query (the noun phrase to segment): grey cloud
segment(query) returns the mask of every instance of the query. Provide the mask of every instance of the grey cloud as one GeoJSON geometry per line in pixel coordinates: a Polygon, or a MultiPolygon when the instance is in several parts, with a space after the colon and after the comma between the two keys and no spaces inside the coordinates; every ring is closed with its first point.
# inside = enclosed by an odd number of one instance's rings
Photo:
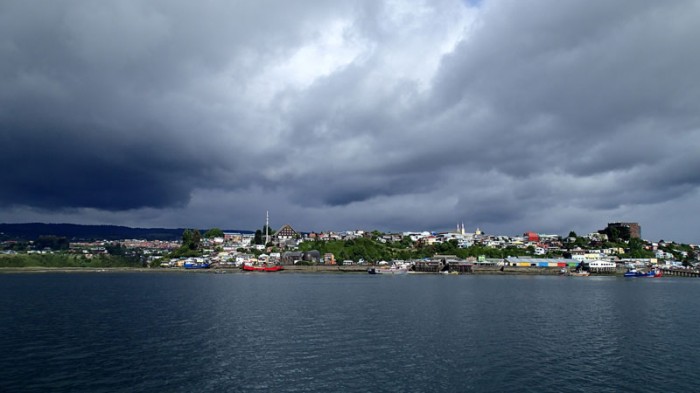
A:
{"type": "MultiPolygon", "coordinates": [[[[1,45],[4,93],[0,93],[0,127],[7,152],[0,160],[3,167],[17,169],[3,172],[0,179],[5,185],[1,197],[3,202],[53,207],[94,207],[106,209],[126,209],[148,206],[162,207],[185,205],[193,188],[221,183],[234,187],[246,184],[247,153],[257,149],[252,145],[233,152],[222,147],[220,142],[250,138],[260,131],[250,126],[251,120],[232,109],[220,116],[211,108],[240,103],[233,91],[231,101],[222,102],[220,93],[206,90],[212,74],[224,74],[232,90],[252,70],[237,65],[247,48],[270,48],[269,52],[281,51],[300,42],[300,29],[293,18],[302,8],[283,9],[278,3],[272,13],[261,3],[205,7],[173,2],[95,4],[88,2],[51,3],[37,9],[24,2],[7,2],[4,7],[1,45]],[[216,122],[227,122],[222,131],[216,122]],[[222,135],[232,132],[240,136],[222,135]]],[[[314,6],[309,15],[322,14],[323,6],[314,6]]]]}
{"type": "Polygon", "coordinates": [[[9,208],[0,213],[17,221],[23,212],[30,216],[80,220],[133,220],[146,209],[152,223],[182,221],[202,227],[222,216],[208,210],[220,205],[244,226],[258,225],[257,213],[273,205],[286,208],[280,215],[293,224],[313,226],[328,218],[327,227],[375,225],[380,228],[451,228],[460,220],[512,233],[540,227],[564,232],[579,225],[638,216],[656,220],[663,215],[644,210],[661,208],[673,216],[675,199],[687,209],[700,184],[698,162],[700,119],[700,52],[693,49],[700,32],[700,6],[691,1],[535,2],[484,1],[473,4],[447,0],[421,4],[362,1],[339,4],[315,1],[213,2],[204,4],[173,1],[96,3],[75,1],[35,4],[13,1],[0,4],[0,166],[0,202],[9,208]]]}

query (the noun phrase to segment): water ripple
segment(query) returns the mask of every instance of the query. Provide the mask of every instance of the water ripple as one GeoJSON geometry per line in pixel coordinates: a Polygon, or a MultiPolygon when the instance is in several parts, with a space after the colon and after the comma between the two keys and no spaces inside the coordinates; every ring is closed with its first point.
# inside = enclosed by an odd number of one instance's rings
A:
{"type": "Polygon", "coordinates": [[[212,275],[106,274],[102,275],[54,275],[0,276],[0,338],[0,391],[17,392],[175,392],[266,391],[313,392],[323,391],[372,392],[507,391],[543,392],[692,391],[695,385],[692,368],[700,348],[694,333],[700,309],[700,281],[676,280],[569,279],[561,277],[431,276],[375,277],[367,275],[212,275]]]}

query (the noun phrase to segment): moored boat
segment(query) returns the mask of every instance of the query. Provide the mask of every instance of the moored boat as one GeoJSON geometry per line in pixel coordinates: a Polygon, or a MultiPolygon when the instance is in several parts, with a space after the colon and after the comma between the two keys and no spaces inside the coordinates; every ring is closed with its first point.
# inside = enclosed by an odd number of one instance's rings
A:
{"type": "Polygon", "coordinates": [[[210,268],[210,264],[205,262],[185,262],[183,266],[184,266],[185,269],[205,269],[210,268]]]}
{"type": "Polygon", "coordinates": [[[245,271],[249,271],[270,272],[275,272],[284,270],[283,266],[279,265],[273,265],[265,264],[257,265],[250,263],[244,263],[241,268],[245,271]]]}
{"type": "Polygon", "coordinates": [[[569,276],[580,277],[586,277],[590,276],[590,272],[581,270],[582,271],[577,271],[569,272],[568,274],[569,276]]]}
{"type": "Polygon", "coordinates": [[[590,272],[585,270],[579,269],[572,271],[570,271],[566,268],[562,268],[559,272],[560,275],[568,276],[581,277],[586,277],[590,276],[590,272]]]}
{"type": "Polygon", "coordinates": [[[629,269],[628,271],[624,273],[624,277],[651,277],[655,278],[662,277],[662,273],[661,270],[653,269],[648,272],[645,272],[639,271],[635,269],[629,269]]]}
{"type": "MultiPolygon", "coordinates": [[[[242,264],[241,269],[245,271],[260,272],[276,272],[284,270],[283,266],[275,263],[270,262],[267,256],[266,259],[259,261],[247,261],[242,264]]],[[[268,244],[270,242],[269,225],[269,212],[266,212],[266,221],[265,225],[266,231],[265,236],[265,240],[264,244],[268,244]]]]}
{"type": "Polygon", "coordinates": [[[407,274],[408,272],[408,268],[404,266],[397,266],[395,265],[387,268],[371,267],[367,270],[369,274],[407,274]]]}

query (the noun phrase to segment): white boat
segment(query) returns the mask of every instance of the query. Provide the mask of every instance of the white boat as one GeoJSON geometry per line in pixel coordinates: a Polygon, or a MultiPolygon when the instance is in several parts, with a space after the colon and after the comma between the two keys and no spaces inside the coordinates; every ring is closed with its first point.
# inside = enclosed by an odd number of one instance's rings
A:
{"type": "Polygon", "coordinates": [[[401,266],[393,265],[390,267],[371,267],[367,270],[369,274],[407,274],[409,269],[405,266],[401,266]]]}
{"type": "Polygon", "coordinates": [[[570,271],[566,268],[562,268],[559,273],[560,275],[569,276],[582,277],[586,277],[590,276],[590,272],[589,271],[579,270],[570,271]]]}
{"type": "Polygon", "coordinates": [[[581,270],[582,271],[576,271],[570,272],[569,271],[568,276],[581,277],[586,277],[590,276],[590,272],[581,270]]]}

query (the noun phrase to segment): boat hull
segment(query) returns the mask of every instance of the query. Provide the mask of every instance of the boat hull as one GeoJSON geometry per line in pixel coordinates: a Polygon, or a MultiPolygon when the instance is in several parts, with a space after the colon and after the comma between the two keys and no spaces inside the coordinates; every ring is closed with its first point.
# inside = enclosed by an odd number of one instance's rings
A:
{"type": "Polygon", "coordinates": [[[578,277],[586,277],[590,276],[590,272],[571,272],[567,274],[569,275],[567,276],[578,277]]]}
{"type": "Polygon", "coordinates": [[[642,272],[637,271],[633,272],[628,272],[624,273],[624,277],[630,277],[630,278],[634,277],[638,277],[642,278],[647,277],[657,278],[662,276],[661,272],[649,271],[651,272],[642,272]]]}
{"type": "Polygon", "coordinates": [[[278,265],[270,266],[261,266],[243,265],[241,270],[247,271],[268,272],[275,272],[279,271],[284,270],[282,266],[278,265]]]}
{"type": "Polygon", "coordinates": [[[368,273],[371,274],[393,275],[407,274],[409,270],[401,268],[397,269],[392,268],[386,269],[374,268],[374,267],[368,269],[368,273]]]}
{"type": "Polygon", "coordinates": [[[185,269],[206,269],[210,268],[210,264],[206,263],[185,263],[184,266],[185,269]]]}

